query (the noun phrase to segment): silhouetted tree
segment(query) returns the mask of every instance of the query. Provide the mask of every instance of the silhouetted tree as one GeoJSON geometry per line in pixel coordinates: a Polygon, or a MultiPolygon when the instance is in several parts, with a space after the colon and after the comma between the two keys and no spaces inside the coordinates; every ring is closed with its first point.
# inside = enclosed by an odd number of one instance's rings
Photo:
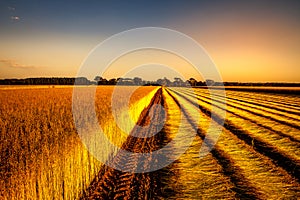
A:
{"type": "Polygon", "coordinates": [[[208,78],[205,82],[207,86],[211,86],[214,85],[214,80],[209,79],[208,78]]]}
{"type": "Polygon", "coordinates": [[[100,76],[97,76],[93,79],[96,81],[97,85],[107,85],[108,83],[107,79],[104,78],[100,76]]]}
{"type": "Polygon", "coordinates": [[[133,80],[134,84],[137,85],[142,85],[142,79],[138,77],[134,77],[133,80]]]}
{"type": "Polygon", "coordinates": [[[188,81],[189,84],[191,84],[189,85],[193,87],[196,86],[197,82],[197,80],[193,78],[190,78],[188,81]]]}
{"type": "Polygon", "coordinates": [[[196,86],[205,86],[205,82],[199,81],[196,83],[196,86]]]}
{"type": "Polygon", "coordinates": [[[181,78],[175,77],[174,80],[173,85],[178,87],[183,86],[184,86],[184,82],[183,81],[181,78]]]}
{"type": "Polygon", "coordinates": [[[116,85],[117,83],[117,79],[113,78],[108,81],[108,85],[116,85]]]}

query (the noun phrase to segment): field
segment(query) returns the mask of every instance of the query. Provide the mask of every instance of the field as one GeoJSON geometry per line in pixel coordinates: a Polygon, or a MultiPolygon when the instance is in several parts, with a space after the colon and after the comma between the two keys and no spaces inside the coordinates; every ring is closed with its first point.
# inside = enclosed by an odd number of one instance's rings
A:
{"type": "MultiPolygon", "coordinates": [[[[73,120],[72,107],[72,87],[0,88],[0,132],[0,178],[0,199],[133,199],[137,197],[145,199],[300,199],[300,96],[295,92],[274,91],[226,90],[226,97],[217,89],[213,96],[204,88],[189,88],[139,87],[132,95],[128,106],[124,106],[122,95],[134,87],[119,86],[124,92],[117,93],[118,114],[123,119],[122,124],[126,125],[122,131],[117,125],[111,111],[111,102],[114,86],[100,86],[96,88],[95,105],[98,121],[109,140],[117,147],[135,153],[150,153],[146,160],[136,154],[126,155],[116,149],[111,150],[105,146],[101,147],[103,152],[110,151],[101,159],[109,160],[110,166],[121,166],[125,171],[120,171],[99,162],[86,148],[79,136],[73,120]],[[208,137],[208,132],[217,139],[214,147],[205,157],[200,157],[199,152],[212,138],[208,137]],[[158,165],[160,159],[170,163],[161,169],[151,171],[158,165]],[[123,117],[127,111],[129,107],[130,117],[123,117]],[[220,136],[214,135],[217,130],[221,130],[220,136]],[[223,124],[221,118],[225,112],[226,116],[223,124]],[[149,126],[141,131],[138,126],[149,126]],[[158,150],[169,144],[162,152],[158,150]],[[140,170],[146,173],[131,173],[140,170]],[[129,131],[132,135],[128,136],[125,131],[129,131]],[[151,136],[154,131],[158,133],[151,136]]],[[[89,143],[95,143],[95,139],[91,137],[89,143]]],[[[84,99],[89,95],[78,97],[84,99]]],[[[81,118],[85,122],[88,118],[81,118]]]]}
{"type": "MultiPolygon", "coordinates": [[[[76,131],[72,115],[72,87],[58,87],[54,88],[44,87],[33,87],[28,89],[6,88],[0,91],[1,106],[0,129],[1,134],[0,159],[1,163],[0,168],[0,199],[72,199],[79,198],[101,167],[101,163],[99,162],[90,154],[82,143],[76,131]]],[[[95,102],[96,107],[99,111],[99,122],[112,132],[111,139],[116,145],[120,145],[124,139],[126,135],[116,128],[115,124],[107,113],[110,112],[110,99],[114,88],[109,86],[97,89],[95,102]]],[[[143,97],[148,97],[146,95],[157,88],[148,87],[136,91],[131,98],[130,107],[136,110],[143,109],[144,102],[140,102],[143,97]]],[[[124,88],[125,91],[130,88],[124,88]]],[[[148,100],[144,98],[143,101],[148,100]]]]}

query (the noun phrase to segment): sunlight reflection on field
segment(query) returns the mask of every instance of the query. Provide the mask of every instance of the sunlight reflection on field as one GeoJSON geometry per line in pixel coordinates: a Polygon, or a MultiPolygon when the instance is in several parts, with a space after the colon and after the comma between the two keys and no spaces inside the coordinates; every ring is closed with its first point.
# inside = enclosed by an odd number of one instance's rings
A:
{"type": "MultiPolygon", "coordinates": [[[[33,87],[29,86],[25,91],[23,87],[5,87],[6,89],[0,91],[1,105],[1,119],[0,124],[2,145],[0,146],[1,154],[1,196],[5,199],[33,199],[37,198],[44,199],[71,199],[78,198],[84,191],[101,167],[101,163],[90,154],[82,143],[76,132],[73,121],[71,106],[72,106],[72,91],[73,87],[67,86],[57,87],[41,86],[33,87]]],[[[128,135],[121,132],[115,124],[113,118],[109,117],[110,109],[110,97],[114,87],[100,86],[97,90],[95,101],[100,125],[104,127],[104,131],[113,143],[119,146],[122,144],[128,135]]],[[[148,87],[145,89],[139,89],[131,98],[130,107],[134,112],[131,113],[133,119],[137,119],[141,111],[150,100],[156,87],[148,87]]],[[[119,108],[121,113],[126,108],[119,108]]],[[[127,87],[123,87],[125,91],[127,87]]]]}

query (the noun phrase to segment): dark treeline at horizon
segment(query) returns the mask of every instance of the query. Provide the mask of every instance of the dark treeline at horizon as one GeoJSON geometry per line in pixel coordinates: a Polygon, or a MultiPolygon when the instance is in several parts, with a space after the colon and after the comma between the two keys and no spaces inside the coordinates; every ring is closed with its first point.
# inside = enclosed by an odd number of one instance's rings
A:
{"type": "Polygon", "coordinates": [[[173,81],[166,78],[158,79],[155,81],[148,81],[138,77],[130,78],[118,78],[106,79],[97,75],[92,82],[85,77],[76,77],[71,78],[67,77],[49,77],[51,78],[43,77],[32,78],[18,79],[0,79],[0,85],[129,85],[144,86],[157,85],[168,86],[183,87],[190,86],[194,87],[201,86],[258,86],[284,87],[300,87],[300,83],[291,83],[269,82],[260,83],[254,82],[216,82],[212,80],[200,81],[195,80],[197,79],[191,78],[187,80],[183,80],[175,77],[173,81]]]}

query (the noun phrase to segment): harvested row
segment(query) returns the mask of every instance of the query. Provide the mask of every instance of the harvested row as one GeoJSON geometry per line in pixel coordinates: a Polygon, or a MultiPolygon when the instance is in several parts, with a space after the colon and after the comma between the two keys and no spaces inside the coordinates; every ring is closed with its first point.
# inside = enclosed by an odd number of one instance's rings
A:
{"type": "MultiPolygon", "coordinates": [[[[291,141],[295,142],[299,142],[300,140],[299,129],[294,127],[288,123],[279,123],[282,122],[275,118],[271,118],[263,114],[258,114],[254,111],[253,110],[249,110],[246,108],[242,108],[241,106],[235,105],[230,102],[226,102],[226,110],[227,112],[240,118],[242,118],[248,122],[251,122],[255,124],[259,127],[266,129],[283,137],[288,137],[291,141]]],[[[214,100],[214,104],[216,108],[225,109],[224,101],[220,99],[213,98],[214,100]]],[[[196,98],[199,100],[211,105],[211,100],[210,98],[203,95],[198,94],[196,98]]],[[[194,94],[193,96],[189,91],[188,93],[184,91],[183,93],[184,93],[194,98],[194,94]]]]}
{"type": "MultiPolygon", "coordinates": [[[[256,102],[263,103],[269,106],[271,106],[282,109],[286,109],[295,113],[295,114],[300,113],[299,101],[299,96],[297,95],[276,94],[268,93],[270,94],[258,93],[257,93],[251,90],[242,91],[226,88],[225,87],[226,93],[226,95],[237,100],[241,99],[245,100],[249,101],[248,100],[256,102]]],[[[216,93],[221,93],[218,91],[222,91],[225,89],[223,88],[210,88],[215,91],[213,92],[216,93]]],[[[208,94],[210,93],[206,90],[208,89],[199,88],[194,89],[208,94]]]]}
{"type": "Polygon", "coordinates": [[[298,112],[300,111],[299,104],[299,99],[296,103],[295,100],[295,96],[289,97],[291,96],[285,95],[280,95],[278,98],[278,95],[273,94],[267,94],[259,93],[259,94],[252,92],[248,92],[230,91],[226,90],[226,93],[230,96],[237,96],[237,98],[245,98],[263,102],[267,103],[274,106],[279,106],[283,108],[289,108],[294,110],[298,112]]]}
{"type": "MultiPolygon", "coordinates": [[[[233,115],[227,114],[227,119],[225,121],[224,127],[226,128],[243,140],[249,144],[255,147],[256,150],[274,160],[274,163],[280,166],[292,174],[295,178],[299,178],[297,175],[300,169],[299,154],[300,154],[299,149],[296,144],[284,139],[279,137],[275,134],[269,133],[265,130],[262,130],[254,124],[233,115]]],[[[210,114],[209,109],[211,105],[207,102],[201,101],[199,105],[199,108],[206,113],[210,114]]],[[[189,102],[197,106],[198,106],[197,100],[186,97],[180,94],[185,98],[189,100],[189,102]]],[[[217,113],[215,117],[217,122],[221,120],[217,113]]],[[[221,111],[223,109],[216,107],[217,111],[221,111]]]]}
{"type": "Polygon", "coordinates": [[[228,176],[224,174],[222,165],[220,165],[212,153],[208,153],[204,158],[199,158],[199,153],[200,149],[203,144],[201,137],[195,137],[197,133],[191,121],[190,117],[186,112],[186,107],[192,108],[190,104],[184,105],[179,102],[165,90],[162,90],[168,106],[168,111],[171,115],[165,129],[169,133],[172,138],[173,146],[172,144],[170,154],[176,162],[169,166],[168,173],[170,174],[168,188],[172,188],[173,194],[167,198],[170,199],[200,199],[198,198],[207,199],[234,199],[237,195],[233,188],[236,188],[228,176]],[[174,155],[176,155],[187,147],[187,149],[177,160],[174,155]],[[187,137],[191,137],[192,141],[190,144],[185,142],[187,137]],[[174,126],[180,126],[180,129],[174,129],[174,126]],[[181,114],[181,119],[178,124],[178,118],[181,114]]]}
{"type": "MultiPolygon", "coordinates": [[[[270,119],[279,123],[282,124],[288,125],[292,127],[300,129],[299,121],[297,117],[295,116],[292,117],[284,115],[273,110],[270,111],[266,109],[262,109],[258,107],[256,107],[249,105],[244,105],[244,104],[231,101],[227,101],[227,104],[236,108],[250,112],[256,115],[264,117],[270,119]]],[[[225,97],[216,96],[216,95],[211,98],[214,100],[214,101],[219,103],[223,103],[221,100],[221,102],[217,100],[225,99],[223,98],[225,97]]],[[[207,99],[211,99],[206,95],[202,95],[197,92],[195,93],[202,97],[207,99]]]]}
{"type": "Polygon", "coordinates": [[[276,110],[279,110],[284,112],[296,114],[300,114],[300,107],[296,104],[292,105],[288,104],[288,106],[284,101],[284,97],[281,98],[283,98],[282,100],[277,102],[273,101],[271,100],[273,100],[272,96],[261,98],[260,97],[255,95],[256,94],[249,95],[251,94],[245,94],[235,91],[237,92],[231,91],[226,91],[227,95],[233,99],[237,100],[241,100],[248,101],[252,103],[257,103],[260,105],[267,106],[276,110]]]}
{"type": "MultiPolygon", "coordinates": [[[[293,108],[286,108],[284,109],[280,106],[269,105],[266,101],[250,100],[248,99],[250,98],[243,98],[239,96],[234,98],[232,97],[235,97],[231,94],[230,94],[226,96],[226,101],[229,102],[233,102],[243,106],[247,106],[251,108],[255,108],[256,109],[270,112],[270,113],[279,115],[285,117],[289,119],[296,120],[299,118],[300,110],[299,112],[295,111],[295,107],[293,108]]],[[[206,96],[210,95],[208,91],[198,90],[196,90],[197,94],[206,96]]],[[[219,95],[215,93],[213,94],[217,99],[217,97],[224,98],[222,95],[219,95]]]]}
{"type": "MultiPolygon", "coordinates": [[[[225,125],[225,129],[223,129],[223,133],[220,137],[217,144],[212,152],[223,167],[224,171],[230,176],[231,180],[235,185],[235,191],[239,194],[238,197],[246,197],[244,195],[248,195],[249,198],[267,198],[265,197],[273,198],[281,196],[286,198],[290,198],[294,195],[299,195],[299,184],[285,171],[278,167],[266,156],[257,151],[256,146],[252,146],[251,141],[246,140],[242,137],[238,137],[239,133],[231,127],[225,125]],[[268,178],[268,183],[265,182],[266,178],[268,178]]],[[[198,105],[193,102],[183,94],[172,91],[172,94],[184,105],[192,104],[198,107],[198,105]]],[[[200,120],[206,119],[209,120],[209,110],[200,107],[200,120]]],[[[208,128],[202,126],[209,125],[208,121],[199,126],[199,134],[203,139],[208,128]]],[[[191,118],[197,118],[192,116],[191,116],[191,118]]]]}

